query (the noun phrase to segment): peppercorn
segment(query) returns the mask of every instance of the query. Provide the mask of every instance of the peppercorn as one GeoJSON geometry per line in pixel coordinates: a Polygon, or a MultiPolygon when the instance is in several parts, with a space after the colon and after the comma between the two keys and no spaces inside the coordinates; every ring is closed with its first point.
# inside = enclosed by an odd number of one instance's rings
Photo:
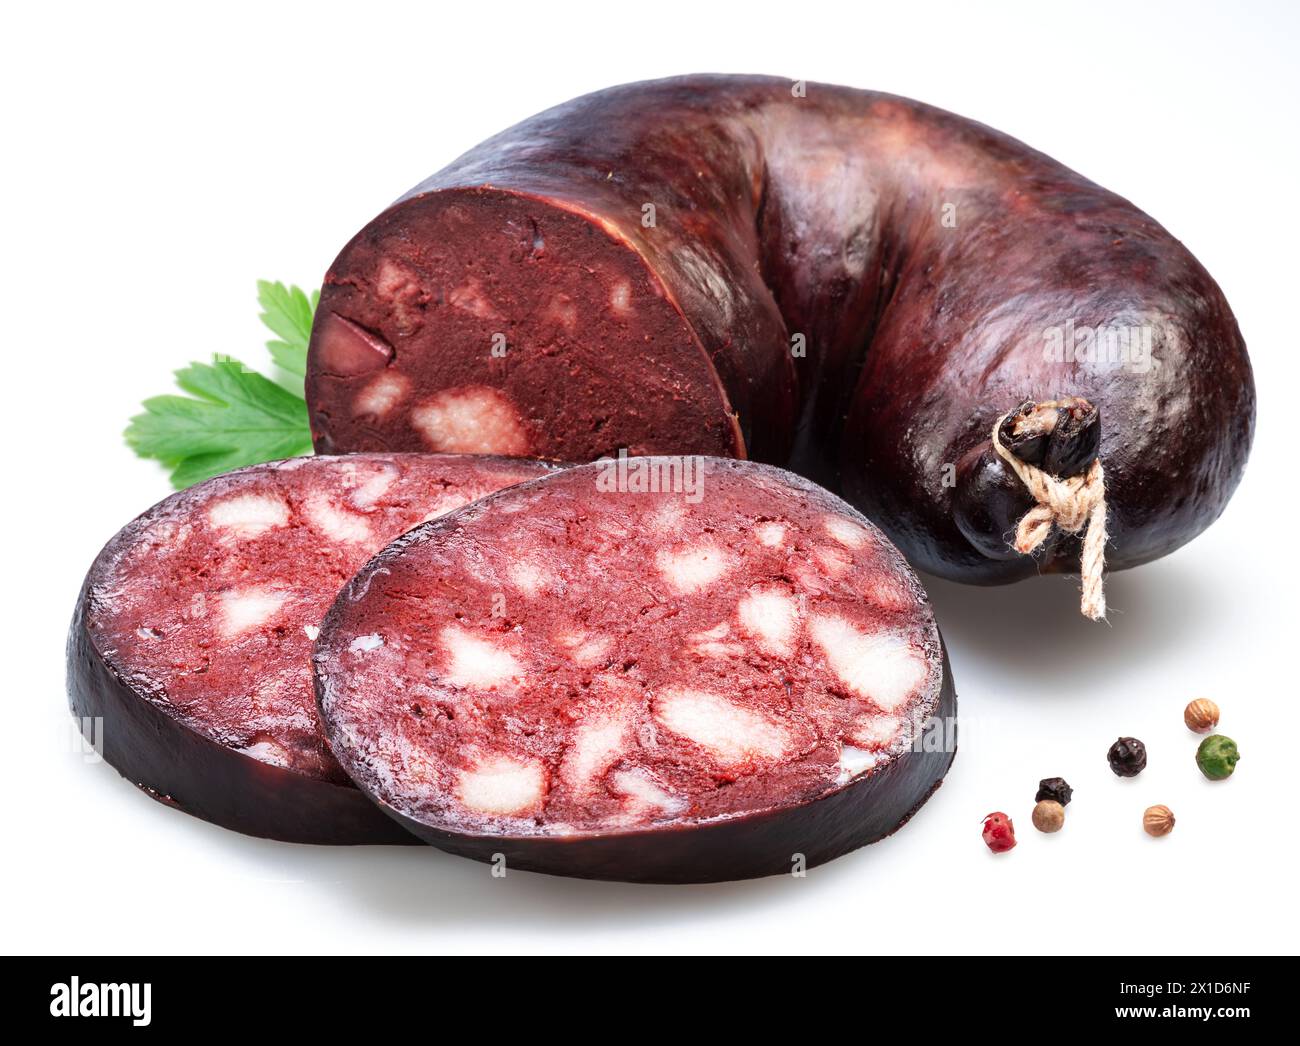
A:
{"type": "Polygon", "coordinates": [[[996,854],[1006,852],[1014,848],[1016,844],[1013,822],[1004,812],[994,812],[986,816],[983,821],[983,839],[991,851],[996,854]]]}
{"type": "Polygon", "coordinates": [[[1144,743],[1136,738],[1128,737],[1120,737],[1110,748],[1107,756],[1110,767],[1115,774],[1122,777],[1135,777],[1147,766],[1147,755],[1144,743]]]}
{"type": "Polygon", "coordinates": [[[1060,830],[1064,822],[1064,806],[1055,800],[1045,799],[1036,804],[1032,813],[1032,821],[1035,828],[1044,833],[1053,833],[1060,830]]]}
{"type": "Polygon", "coordinates": [[[1207,733],[1217,727],[1220,717],[1220,710],[1216,703],[1209,699],[1201,698],[1194,700],[1187,705],[1184,712],[1184,720],[1187,727],[1191,730],[1198,733],[1207,733]]]}
{"type": "Polygon", "coordinates": [[[1175,819],[1171,810],[1166,805],[1154,805],[1145,810],[1143,818],[1143,827],[1146,834],[1156,837],[1167,835],[1174,829],[1175,819]]]}
{"type": "Polygon", "coordinates": [[[1240,757],[1236,742],[1222,734],[1214,734],[1204,739],[1198,747],[1196,755],[1197,765],[1206,778],[1216,781],[1225,779],[1231,776],[1240,757]]]}
{"type": "Polygon", "coordinates": [[[1063,778],[1056,777],[1040,780],[1038,791],[1035,797],[1035,801],[1052,800],[1064,807],[1072,800],[1072,789],[1063,778]]]}

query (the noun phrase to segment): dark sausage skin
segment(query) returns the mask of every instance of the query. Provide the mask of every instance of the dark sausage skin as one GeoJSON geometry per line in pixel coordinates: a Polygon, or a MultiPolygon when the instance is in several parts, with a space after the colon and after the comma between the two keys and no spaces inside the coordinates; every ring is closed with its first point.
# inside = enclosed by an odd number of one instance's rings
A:
{"type": "Polygon", "coordinates": [[[1007,539],[1032,500],[989,442],[995,420],[1023,403],[1080,398],[1099,412],[1109,520],[1108,566],[1126,569],[1173,551],[1215,520],[1241,477],[1253,434],[1255,393],[1245,346],[1223,293],[1186,248],[1138,208],[1012,138],[974,122],[898,96],[763,77],[695,76],[611,88],[550,109],[484,142],[396,202],[349,242],[326,276],[309,356],[308,399],[319,452],[400,449],[499,452],[583,461],[613,451],[722,454],[787,465],[838,490],[880,525],[918,567],[960,581],[1000,584],[1040,572],[1078,570],[1079,538],[1056,534],[1034,558],[1016,553],[1007,539]]]}

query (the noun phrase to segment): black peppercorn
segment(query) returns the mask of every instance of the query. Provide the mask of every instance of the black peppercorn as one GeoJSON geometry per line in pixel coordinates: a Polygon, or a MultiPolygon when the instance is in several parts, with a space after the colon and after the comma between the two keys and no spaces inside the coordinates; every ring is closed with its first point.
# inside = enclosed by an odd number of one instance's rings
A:
{"type": "Polygon", "coordinates": [[[1147,755],[1144,743],[1136,738],[1128,737],[1121,737],[1110,747],[1107,758],[1112,771],[1117,775],[1123,777],[1135,777],[1147,766],[1147,755]]]}
{"type": "Polygon", "coordinates": [[[1063,807],[1070,803],[1072,796],[1072,789],[1064,779],[1059,777],[1040,780],[1039,788],[1035,797],[1036,802],[1047,800],[1055,801],[1063,807]]]}

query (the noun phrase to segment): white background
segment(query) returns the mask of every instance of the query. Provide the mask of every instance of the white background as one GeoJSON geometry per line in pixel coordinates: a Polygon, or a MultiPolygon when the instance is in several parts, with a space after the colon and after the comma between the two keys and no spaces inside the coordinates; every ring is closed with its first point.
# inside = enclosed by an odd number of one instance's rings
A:
{"type": "Polygon", "coordinates": [[[387,4],[15,5],[3,31],[3,252],[3,430],[9,444],[3,534],[5,853],[0,863],[5,951],[518,951],[1219,952],[1296,950],[1295,548],[1297,221],[1297,11],[1290,3],[938,4],[773,3],[387,4]],[[929,583],[955,669],[967,734],[946,785],[901,834],[796,879],[675,888],[570,881],[519,873],[492,880],[486,867],[429,850],[325,849],[248,839],[153,804],[106,765],[85,765],[70,747],[63,678],[63,639],[79,582],[95,553],[117,528],[169,491],[161,470],[130,455],[119,434],[143,397],[170,389],[169,370],[217,351],[263,361],[253,288],[258,277],[315,285],[345,239],[393,198],[479,140],[547,105],[618,82],[693,71],[764,72],[887,90],[950,108],[1014,134],[1142,206],[1188,244],[1226,290],[1252,352],[1261,399],[1256,447],[1244,482],[1220,523],[1175,556],[1109,580],[1110,625],[1080,620],[1073,583],[1059,577],[992,591],[929,583]],[[1180,710],[1195,695],[1213,696],[1244,755],[1234,779],[1218,785],[1200,779],[1180,710]],[[1077,789],[1064,832],[1042,837],[1028,823],[1038,778],[1059,773],[1077,789]],[[1147,741],[1151,767],[1135,781],[1116,780],[1103,757],[1119,733],[1147,741]],[[980,842],[980,819],[1005,809],[1019,825],[1019,849],[995,859],[980,842]],[[1176,810],[1178,828],[1162,841],[1142,835],[1141,810],[1160,801],[1176,810]]]}

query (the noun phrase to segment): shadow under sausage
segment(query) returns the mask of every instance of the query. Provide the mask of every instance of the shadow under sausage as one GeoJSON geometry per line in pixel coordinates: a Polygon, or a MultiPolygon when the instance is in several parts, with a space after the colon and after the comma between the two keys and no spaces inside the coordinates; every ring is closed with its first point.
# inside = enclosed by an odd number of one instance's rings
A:
{"type": "MultiPolygon", "coordinates": [[[[781,904],[803,904],[810,890],[842,889],[847,880],[856,889],[882,888],[906,861],[890,851],[909,845],[907,825],[897,834],[807,871],[805,876],[779,875],[731,882],[681,885],[640,884],[571,878],[507,869],[505,876],[494,877],[490,865],[443,852],[431,846],[333,846],[290,843],[244,835],[153,802],[106,764],[88,768],[103,791],[117,790],[140,808],[141,817],[156,819],[147,829],[179,839],[166,853],[190,855],[211,852],[221,862],[211,881],[212,890],[222,892],[231,878],[267,883],[270,889],[330,894],[341,911],[351,911],[398,931],[416,926],[432,933],[472,929],[556,933],[582,929],[594,943],[601,935],[632,931],[646,932],[680,918],[707,918],[730,911],[769,910],[781,904]]],[[[166,874],[179,874],[190,866],[183,861],[166,874]]],[[[912,820],[925,817],[933,799],[912,820]]]]}
{"type": "MultiPolygon", "coordinates": [[[[569,878],[512,870],[494,878],[491,866],[427,847],[334,847],[287,844],[241,836],[195,821],[193,830],[221,832],[240,852],[243,873],[276,882],[304,882],[336,894],[340,908],[353,909],[396,929],[422,926],[431,932],[467,929],[560,932],[580,928],[596,940],[604,933],[643,932],[680,918],[706,918],[738,909],[770,909],[781,904],[802,904],[812,891],[843,889],[847,880],[856,889],[884,889],[904,859],[889,851],[910,846],[907,830],[810,870],[802,877],[783,875],[733,882],[685,885],[638,884],[569,878]]],[[[912,820],[926,816],[925,807],[912,820]]]]}
{"type": "Polygon", "coordinates": [[[507,927],[541,930],[584,926],[587,930],[645,928],[666,918],[716,912],[721,906],[770,904],[797,893],[801,881],[785,876],[740,882],[683,886],[649,885],[575,879],[511,870],[502,878],[493,878],[490,866],[430,849],[386,856],[370,865],[365,875],[347,884],[352,895],[348,903],[364,904],[371,915],[405,923],[413,920],[439,926],[507,927]]]}
{"type": "Polygon", "coordinates": [[[1079,578],[1062,575],[1040,576],[1002,587],[968,586],[923,574],[923,578],[953,662],[958,692],[962,693],[963,665],[975,665],[994,674],[1014,670],[1018,680],[1041,679],[1044,694],[1051,694],[1055,680],[1068,679],[1071,688],[1113,686],[1117,668],[1127,662],[1152,659],[1187,643],[1189,636],[1200,631],[1213,593],[1206,590],[1206,580],[1173,558],[1106,576],[1107,621],[1092,622],[1079,613],[1079,578]]]}
{"type": "Polygon", "coordinates": [[[861,879],[864,862],[884,858],[889,839],[808,871],[805,879],[786,875],[734,882],[686,885],[653,885],[577,879],[513,870],[494,878],[490,866],[427,847],[332,847],[286,844],[244,837],[225,844],[241,851],[243,874],[279,883],[302,882],[337,895],[337,905],[396,928],[424,927],[432,932],[468,929],[571,932],[576,926],[594,935],[646,930],[680,918],[705,917],[734,909],[766,909],[787,902],[799,904],[807,898],[805,891],[832,888],[827,884],[848,874],[861,879]]]}
{"type": "MultiPolygon", "coordinates": [[[[761,909],[767,914],[780,905],[804,905],[812,891],[852,889],[869,892],[886,889],[906,860],[893,851],[921,844],[905,827],[897,834],[806,871],[805,876],[779,875],[731,882],[679,885],[640,884],[577,879],[515,871],[498,880],[491,877],[489,866],[434,850],[388,853],[367,868],[367,873],[345,884],[352,894],[348,903],[364,904],[371,915],[401,923],[420,921],[431,926],[502,927],[547,930],[572,930],[576,925],[591,933],[644,930],[681,918],[707,918],[736,910],[761,909]]],[[[928,811],[923,807],[912,820],[921,820],[928,811]]]]}

